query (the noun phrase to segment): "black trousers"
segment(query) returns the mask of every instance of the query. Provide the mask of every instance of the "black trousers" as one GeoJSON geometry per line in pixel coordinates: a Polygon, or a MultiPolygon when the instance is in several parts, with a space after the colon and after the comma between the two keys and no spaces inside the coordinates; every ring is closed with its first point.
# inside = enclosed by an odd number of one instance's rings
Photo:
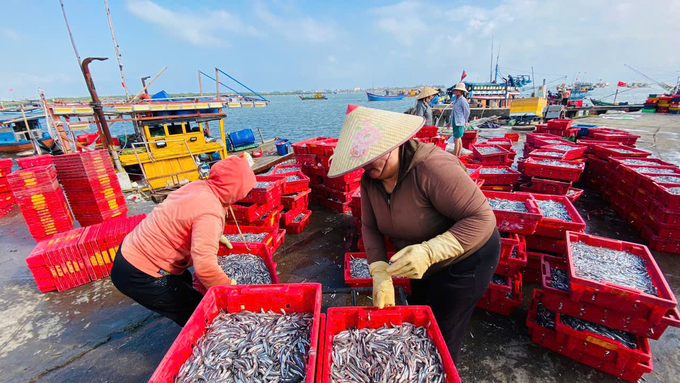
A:
{"type": "Polygon", "coordinates": [[[184,326],[204,296],[192,287],[192,275],[187,269],[180,276],[168,275],[157,278],[151,276],[139,270],[127,261],[121,253],[119,249],[115,258],[111,273],[111,279],[115,287],[122,293],[146,308],[172,320],[180,326],[184,326]]]}
{"type": "Polygon", "coordinates": [[[499,261],[501,245],[499,232],[495,229],[493,235],[481,248],[463,260],[440,270],[433,274],[419,280],[411,279],[412,294],[409,300],[409,304],[430,306],[433,312],[454,362],[458,361],[463,338],[476,304],[483,295],[489,284],[499,261]]]}

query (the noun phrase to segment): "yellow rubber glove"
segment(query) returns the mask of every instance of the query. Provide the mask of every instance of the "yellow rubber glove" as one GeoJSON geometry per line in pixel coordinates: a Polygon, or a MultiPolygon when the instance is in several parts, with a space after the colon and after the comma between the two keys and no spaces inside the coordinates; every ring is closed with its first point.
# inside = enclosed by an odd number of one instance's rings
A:
{"type": "Polygon", "coordinates": [[[235,279],[231,278],[230,281],[231,279],[230,285],[237,285],[237,281],[235,279]]]}
{"type": "Polygon", "coordinates": [[[225,235],[221,235],[219,242],[223,244],[229,249],[233,249],[233,247],[229,240],[228,239],[225,235]]]}
{"type": "Polygon", "coordinates": [[[448,231],[428,241],[419,244],[408,246],[397,253],[389,260],[393,263],[387,268],[386,272],[390,275],[396,277],[405,277],[415,279],[421,279],[430,266],[443,260],[456,258],[463,254],[464,250],[454,235],[448,231]]]}
{"type": "Polygon", "coordinates": [[[374,305],[381,309],[387,306],[395,306],[395,298],[393,282],[391,277],[387,274],[386,270],[388,266],[388,263],[383,261],[378,261],[370,264],[369,266],[369,270],[373,280],[373,289],[372,296],[374,305]]]}

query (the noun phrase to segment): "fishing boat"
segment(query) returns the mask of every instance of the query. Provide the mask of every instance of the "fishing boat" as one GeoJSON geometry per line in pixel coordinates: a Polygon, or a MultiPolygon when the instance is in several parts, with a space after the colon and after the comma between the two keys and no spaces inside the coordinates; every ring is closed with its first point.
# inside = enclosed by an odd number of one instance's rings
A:
{"type": "Polygon", "coordinates": [[[301,100],[327,100],[327,97],[324,95],[320,93],[317,93],[311,96],[303,96],[301,95],[299,96],[301,100]]]}
{"type": "Polygon", "coordinates": [[[370,93],[371,92],[366,92],[368,99],[368,101],[387,101],[402,100],[406,95],[402,93],[395,95],[382,95],[370,93]]]}
{"type": "Polygon", "coordinates": [[[47,147],[51,147],[53,143],[52,137],[41,129],[39,125],[39,120],[45,117],[41,114],[33,116],[26,117],[27,127],[23,117],[16,117],[6,120],[0,122],[0,152],[7,153],[16,153],[26,151],[30,151],[34,148],[32,140],[36,140],[47,147]]]}

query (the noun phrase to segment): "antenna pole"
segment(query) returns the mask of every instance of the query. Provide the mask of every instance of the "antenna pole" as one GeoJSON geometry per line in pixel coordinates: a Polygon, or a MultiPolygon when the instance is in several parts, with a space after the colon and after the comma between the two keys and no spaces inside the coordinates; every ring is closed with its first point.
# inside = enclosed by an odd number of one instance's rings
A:
{"type": "Polygon", "coordinates": [[[219,91],[219,84],[220,86],[219,79],[219,72],[218,68],[215,68],[216,93],[216,97],[218,100],[220,96],[219,91]]]}
{"type": "Polygon", "coordinates": [[[198,80],[199,86],[200,96],[203,96],[202,82],[201,77],[201,72],[202,71],[198,70],[198,80]]]}
{"type": "Polygon", "coordinates": [[[109,8],[108,4],[108,0],[104,0],[109,26],[118,64],[121,78],[121,83],[125,91],[126,99],[129,99],[129,96],[127,88],[123,70],[122,57],[119,50],[119,45],[116,39],[109,8]]]}
{"type": "Polygon", "coordinates": [[[493,70],[493,34],[492,37],[491,52],[490,69],[490,82],[494,81],[493,80],[492,74],[493,70]]]}
{"type": "Polygon", "coordinates": [[[69,35],[75,55],[77,59],[79,68],[80,68],[81,64],[81,60],[78,52],[76,46],[73,35],[70,28],[65,11],[64,5],[62,0],[60,0],[60,3],[64,19],[69,35]]]}

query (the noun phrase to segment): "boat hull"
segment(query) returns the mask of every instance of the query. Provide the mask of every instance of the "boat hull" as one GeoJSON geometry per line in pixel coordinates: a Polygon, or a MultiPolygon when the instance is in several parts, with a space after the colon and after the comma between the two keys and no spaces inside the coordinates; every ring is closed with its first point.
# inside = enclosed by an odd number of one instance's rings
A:
{"type": "Polygon", "coordinates": [[[368,101],[389,101],[402,100],[405,96],[405,94],[393,95],[382,95],[374,94],[367,92],[366,92],[368,99],[368,101]]]}
{"type": "MultiPolygon", "coordinates": [[[[25,143],[0,143],[0,153],[13,153],[25,151],[33,149],[33,145],[30,141],[25,143]]],[[[46,146],[51,147],[53,143],[53,138],[43,138],[38,140],[46,145],[46,146]]]]}
{"type": "Polygon", "coordinates": [[[327,98],[326,96],[320,97],[305,97],[299,96],[301,100],[327,100],[327,98]]]}

